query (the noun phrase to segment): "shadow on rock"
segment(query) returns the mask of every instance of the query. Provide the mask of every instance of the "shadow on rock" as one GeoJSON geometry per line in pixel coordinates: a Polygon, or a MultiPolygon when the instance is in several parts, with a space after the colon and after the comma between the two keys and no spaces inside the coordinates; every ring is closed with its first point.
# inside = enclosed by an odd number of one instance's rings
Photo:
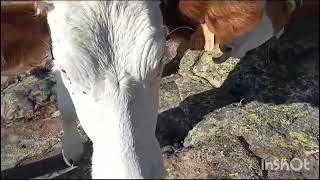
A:
{"type": "MultiPolygon", "coordinates": [[[[159,114],[156,134],[161,146],[170,145],[182,142],[192,128],[208,114],[227,105],[242,106],[247,103],[255,101],[271,104],[288,104],[296,102],[301,102],[308,103],[314,106],[319,106],[319,71],[319,58],[318,49],[319,39],[318,32],[319,30],[318,23],[313,21],[309,22],[304,20],[286,26],[286,33],[278,40],[272,39],[258,48],[247,53],[246,57],[243,58],[229,74],[227,78],[220,87],[211,89],[203,92],[188,96],[181,101],[178,106],[164,111],[159,114]]],[[[181,78],[186,78],[183,74],[181,78]]]]}
{"type": "Polygon", "coordinates": [[[90,159],[92,155],[92,144],[89,140],[85,144],[85,155],[83,159],[82,165],[72,170],[68,171],[68,166],[64,162],[62,158],[61,149],[57,149],[53,151],[48,154],[44,155],[46,157],[33,157],[33,159],[23,161],[23,164],[17,166],[13,168],[7,169],[1,171],[1,179],[23,179],[27,178],[48,179],[54,178],[63,179],[68,179],[77,177],[79,179],[90,179],[91,177],[89,172],[91,167],[88,166],[90,159]]]}

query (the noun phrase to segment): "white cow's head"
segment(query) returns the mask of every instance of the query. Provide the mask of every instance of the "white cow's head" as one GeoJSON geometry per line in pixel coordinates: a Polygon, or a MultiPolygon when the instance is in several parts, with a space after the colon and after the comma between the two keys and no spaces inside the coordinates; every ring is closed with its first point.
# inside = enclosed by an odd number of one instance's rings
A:
{"type": "Polygon", "coordinates": [[[69,2],[53,1],[53,9],[48,14],[48,22],[51,33],[55,70],[62,73],[63,81],[71,96],[79,119],[83,128],[93,143],[92,172],[93,178],[139,178],[144,177],[159,178],[163,175],[160,149],[155,134],[158,109],[158,93],[163,66],[162,57],[165,51],[165,39],[162,30],[162,17],[159,7],[159,2],[153,1],[85,1],[69,2]]]}

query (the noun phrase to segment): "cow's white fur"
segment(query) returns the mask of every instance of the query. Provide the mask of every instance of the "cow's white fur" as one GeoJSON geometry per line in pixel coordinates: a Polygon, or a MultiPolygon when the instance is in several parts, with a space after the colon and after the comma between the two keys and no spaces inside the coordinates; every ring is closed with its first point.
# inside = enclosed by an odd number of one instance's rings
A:
{"type": "Polygon", "coordinates": [[[77,162],[82,158],[83,152],[83,148],[82,141],[77,129],[77,119],[78,121],[77,115],[75,111],[73,103],[68,91],[64,85],[62,79],[61,74],[58,72],[55,73],[56,78],[56,82],[58,93],[57,99],[58,103],[58,107],[61,115],[61,119],[63,120],[63,130],[64,134],[62,144],[63,142],[63,151],[62,151],[65,162],[70,166],[72,165],[71,159],[73,162],[77,162]]]}
{"type": "Polygon", "coordinates": [[[52,1],[54,8],[48,14],[48,22],[51,33],[54,61],[54,69],[57,74],[57,80],[62,79],[62,83],[58,86],[59,106],[64,122],[65,139],[64,144],[64,154],[67,159],[77,160],[82,153],[82,144],[74,122],[78,117],[83,128],[93,143],[92,172],[92,178],[162,178],[164,174],[160,149],[155,133],[158,105],[158,93],[163,65],[160,60],[165,50],[165,39],[162,30],[162,17],[159,7],[159,1],[82,1],[72,2],[52,1]],[[65,74],[61,70],[63,69],[69,78],[63,78],[65,74]],[[76,111],[75,115],[73,103],[76,111]]]}
{"type": "Polygon", "coordinates": [[[233,57],[241,58],[245,56],[247,52],[256,48],[263,44],[267,41],[274,36],[278,38],[283,34],[283,28],[279,33],[275,33],[271,19],[268,16],[266,10],[266,1],[263,1],[263,12],[261,20],[249,31],[243,35],[225,44],[229,47],[232,48],[230,56],[233,57]]]}

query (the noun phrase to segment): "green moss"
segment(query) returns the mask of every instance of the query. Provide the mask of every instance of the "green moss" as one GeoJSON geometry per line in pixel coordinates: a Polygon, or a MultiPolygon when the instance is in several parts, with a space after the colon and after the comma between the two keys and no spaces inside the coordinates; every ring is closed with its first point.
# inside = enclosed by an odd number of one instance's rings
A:
{"type": "Polygon", "coordinates": [[[318,149],[319,147],[318,141],[314,138],[310,136],[303,132],[290,132],[290,138],[272,138],[270,142],[275,145],[279,146],[279,147],[291,149],[293,148],[297,150],[299,150],[302,148],[305,150],[309,150],[307,151],[318,149]]]}
{"type": "Polygon", "coordinates": [[[231,121],[231,119],[227,117],[224,117],[222,121],[222,125],[228,125],[231,121]]]}
{"type": "Polygon", "coordinates": [[[305,133],[303,132],[290,132],[290,135],[293,141],[292,142],[294,146],[302,147],[303,148],[307,150],[312,150],[319,149],[319,145],[317,140],[315,138],[311,137],[305,133]]]}
{"type": "Polygon", "coordinates": [[[14,118],[15,118],[17,119],[27,117],[25,118],[30,118],[32,117],[34,112],[33,109],[29,108],[30,109],[26,109],[17,111],[16,112],[14,116],[14,118]]]}
{"type": "Polygon", "coordinates": [[[172,102],[173,100],[175,102],[180,100],[181,99],[177,98],[177,95],[171,92],[167,91],[163,91],[162,93],[161,91],[161,99],[163,99],[163,100],[172,102]]]}
{"type": "Polygon", "coordinates": [[[192,69],[193,74],[195,75],[203,78],[210,82],[210,84],[214,86],[215,87],[219,87],[223,84],[224,80],[228,77],[230,72],[234,69],[238,62],[237,60],[233,59],[228,60],[225,62],[221,64],[215,64],[212,58],[212,55],[208,53],[204,53],[200,59],[192,69]]]}
{"type": "Polygon", "coordinates": [[[308,105],[300,103],[293,103],[289,105],[289,106],[285,104],[281,105],[273,106],[272,109],[273,112],[280,115],[285,115],[288,117],[285,119],[291,119],[304,117],[308,115],[309,113],[308,109],[309,109],[308,105]]]}
{"type": "Polygon", "coordinates": [[[232,134],[236,135],[243,134],[251,134],[253,131],[248,127],[244,126],[240,126],[234,125],[236,126],[233,126],[232,134]]]}
{"type": "Polygon", "coordinates": [[[193,95],[198,94],[205,91],[212,89],[212,87],[208,84],[207,84],[200,79],[196,77],[184,76],[185,77],[176,80],[175,82],[178,87],[181,99],[182,100],[193,95]]]}
{"type": "Polygon", "coordinates": [[[259,116],[256,112],[250,111],[247,111],[243,112],[243,115],[245,118],[250,124],[259,125],[261,124],[261,117],[259,117],[259,116]]]}
{"type": "Polygon", "coordinates": [[[197,51],[188,51],[181,59],[179,66],[179,74],[184,76],[185,75],[190,74],[190,69],[193,65],[196,59],[198,59],[199,56],[201,52],[197,51]]]}
{"type": "Polygon", "coordinates": [[[209,130],[210,134],[214,135],[221,132],[221,128],[220,130],[218,127],[214,127],[210,129],[209,130]]]}
{"type": "Polygon", "coordinates": [[[238,148],[240,149],[236,149],[234,150],[236,151],[232,152],[234,157],[238,158],[237,159],[242,161],[245,162],[251,161],[252,159],[245,150],[241,148],[242,149],[238,148]]]}
{"type": "Polygon", "coordinates": [[[190,138],[186,140],[186,144],[189,145],[193,145],[201,141],[202,140],[206,139],[207,135],[208,135],[207,133],[200,130],[200,131],[196,129],[192,130],[189,137],[190,137],[190,138]]]}
{"type": "Polygon", "coordinates": [[[279,147],[284,148],[291,148],[291,144],[288,140],[281,138],[272,138],[270,142],[271,143],[279,147]]]}

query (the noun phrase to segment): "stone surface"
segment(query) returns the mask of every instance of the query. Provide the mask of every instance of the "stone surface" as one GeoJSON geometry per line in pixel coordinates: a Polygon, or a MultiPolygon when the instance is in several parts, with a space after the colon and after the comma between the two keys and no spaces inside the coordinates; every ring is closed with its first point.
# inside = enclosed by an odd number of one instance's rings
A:
{"type": "Polygon", "coordinates": [[[313,24],[299,22],[313,31],[306,33],[296,24],[289,26],[287,33],[277,42],[273,39],[255,50],[248,53],[246,57],[240,60],[232,58],[221,64],[213,64],[211,54],[190,51],[185,54],[181,60],[178,72],[179,76],[164,78],[165,84],[170,84],[171,89],[165,90],[171,94],[163,94],[163,99],[167,100],[161,104],[168,103],[167,107],[174,107],[159,114],[158,136],[161,143],[166,144],[183,141],[185,146],[182,151],[166,156],[165,162],[167,173],[167,178],[233,178],[308,179],[319,178],[319,82],[318,27],[313,24]],[[292,168],[286,169],[285,163],[292,163],[294,167],[299,167],[299,162],[305,160],[308,169],[303,168],[296,171],[292,168]],[[272,162],[276,164],[277,160],[282,161],[283,166],[282,170],[276,169],[276,165],[266,166],[272,162]]]}
{"type": "Polygon", "coordinates": [[[53,93],[54,84],[55,84],[54,80],[50,77],[41,78],[31,75],[26,77],[21,80],[14,83],[10,85],[2,85],[7,87],[1,91],[1,119],[8,120],[26,118],[26,119],[30,118],[34,115],[34,111],[41,106],[43,106],[45,102],[47,102],[50,97],[53,93]]]}

